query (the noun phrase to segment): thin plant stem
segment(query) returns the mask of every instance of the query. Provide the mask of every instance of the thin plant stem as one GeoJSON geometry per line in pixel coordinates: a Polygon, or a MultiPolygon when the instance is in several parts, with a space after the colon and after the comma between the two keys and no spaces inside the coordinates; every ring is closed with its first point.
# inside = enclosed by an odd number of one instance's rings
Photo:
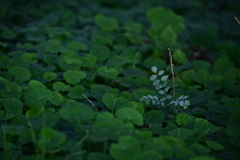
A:
{"type": "Polygon", "coordinates": [[[240,21],[236,18],[238,17],[234,17],[234,18],[237,22],[240,26],[240,21]]]}
{"type": "Polygon", "coordinates": [[[5,156],[6,159],[10,159],[10,156],[11,158],[9,151],[10,153],[9,148],[9,144],[8,144],[6,135],[5,126],[2,125],[1,128],[2,126],[3,135],[3,139],[4,143],[3,141],[4,145],[3,143],[4,148],[5,156]]]}
{"type": "MultiPolygon", "coordinates": [[[[174,65],[172,62],[172,54],[170,49],[168,48],[170,60],[170,65],[171,69],[172,81],[173,90],[172,97],[172,101],[174,101],[175,91],[175,85],[174,81],[175,77],[173,69],[174,65]]],[[[171,105],[174,106],[174,103],[171,105]]]]}
{"type": "Polygon", "coordinates": [[[30,128],[32,139],[35,146],[35,151],[36,155],[38,158],[39,160],[40,158],[40,156],[37,149],[37,142],[36,137],[34,131],[32,127],[32,124],[29,120],[29,118],[27,114],[26,117],[27,123],[30,128]]]}
{"type": "Polygon", "coordinates": [[[89,83],[88,86],[91,86],[95,78],[97,71],[95,71],[95,72],[92,77],[92,78],[89,83]]]}
{"type": "Polygon", "coordinates": [[[91,100],[90,100],[83,94],[82,94],[91,104],[92,106],[96,108],[97,112],[98,111],[97,107],[93,104],[91,100]]]}
{"type": "Polygon", "coordinates": [[[209,127],[205,132],[200,135],[195,141],[194,144],[196,144],[199,139],[211,129],[209,127]]]}
{"type": "Polygon", "coordinates": [[[103,152],[106,153],[107,153],[107,149],[109,149],[107,147],[108,139],[106,138],[103,143],[104,143],[104,147],[102,148],[104,148],[103,152]]]}
{"type": "Polygon", "coordinates": [[[80,141],[78,141],[72,149],[72,151],[76,151],[81,144],[88,138],[89,134],[88,135],[89,131],[87,129],[86,134],[80,141]]]}

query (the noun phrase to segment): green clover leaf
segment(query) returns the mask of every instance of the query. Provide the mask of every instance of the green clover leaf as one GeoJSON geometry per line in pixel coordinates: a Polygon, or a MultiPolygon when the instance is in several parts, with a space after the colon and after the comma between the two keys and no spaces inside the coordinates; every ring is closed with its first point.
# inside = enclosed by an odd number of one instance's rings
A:
{"type": "Polygon", "coordinates": [[[144,118],[145,122],[147,125],[151,125],[159,123],[162,123],[165,117],[164,113],[162,111],[156,110],[152,110],[150,111],[149,111],[144,114],[144,118]]]}
{"type": "Polygon", "coordinates": [[[101,44],[99,45],[107,44],[112,45],[113,41],[112,39],[106,36],[102,35],[93,35],[91,38],[91,42],[94,44],[101,44]]]}
{"type": "Polygon", "coordinates": [[[142,31],[143,27],[141,23],[138,23],[133,21],[129,21],[125,23],[123,27],[127,32],[138,33],[140,33],[142,31]]]}
{"type": "Polygon", "coordinates": [[[177,50],[173,53],[173,57],[174,61],[178,62],[182,64],[186,63],[187,61],[188,63],[188,60],[186,56],[186,53],[181,50],[177,49],[179,50],[177,50]]]}
{"type": "Polygon", "coordinates": [[[86,73],[81,71],[67,70],[69,71],[64,72],[64,78],[68,84],[75,85],[79,83],[80,81],[86,77],[86,73]]]}
{"type": "Polygon", "coordinates": [[[93,56],[98,57],[97,60],[98,61],[103,61],[107,59],[108,59],[111,54],[111,52],[107,46],[101,45],[93,45],[90,50],[90,54],[95,55],[93,56]]]}
{"type": "Polygon", "coordinates": [[[96,118],[95,125],[94,124],[90,131],[90,137],[92,141],[97,141],[95,142],[104,141],[107,139],[115,141],[119,139],[119,137],[131,134],[132,132],[133,134],[134,126],[130,123],[124,123],[122,120],[118,119],[115,118],[108,114],[103,114],[99,117],[96,118]],[[102,118],[104,117],[102,116],[108,116],[106,117],[102,118]]]}
{"type": "Polygon", "coordinates": [[[94,112],[92,108],[82,103],[78,102],[71,102],[69,103],[65,103],[64,107],[59,110],[60,115],[63,119],[68,121],[69,122],[74,124],[78,124],[80,122],[84,124],[88,123],[92,121],[94,117],[94,112]]]}
{"type": "Polygon", "coordinates": [[[108,90],[109,92],[111,88],[107,86],[99,84],[93,84],[91,87],[91,94],[94,98],[98,99],[102,99],[102,98],[106,92],[107,94],[108,90]]]}
{"type": "Polygon", "coordinates": [[[127,122],[131,122],[136,125],[141,126],[143,123],[143,118],[141,114],[136,110],[132,108],[119,108],[121,109],[117,110],[116,115],[116,117],[122,120],[127,122]]]}
{"type": "Polygon", "coordinates": [[[28,106],[31,108],[39,108],[44,106],[47,102],[48,101],[52,100],[52,92],[50,90],[43,88],[37,87],[33,87],[35,88],[30,88],[30,90],[29,90],[24,94],[24,98],[27,105],[28,106]]]}
{"type": "Polygon", "coordinates": [[[13,65],[13,60],[10,58],[6,56],[0,56],[0,69],[7,69],[13,65]]]}
{"type": "Polygon", "coordinates": [[[52,100],[51,98],[50,103],[57,106],[61,105],[64,101],[64,99],[62,95],[61,93],[60,95],[60,93],[56,91],[52,91],[52,100]]]}
{"type": "Polygon", "coordinates": [[[55,82],[53,85],[53,89],[56,91],[69,91],[71,88],[71,86],[64,84],[66,83],[60,82],[55,82]]]}
{"type": "Polygon", "coordinates": [[[161,33],[160,38],[161,36],[162,40],[164,40],[166,43],[171,44],[175,44],[177,39],[177,35],[173,30],[171,26],[167,26],[161,33]]]}
{"type": "Polygon", "coordinates": [[[82,62],[85,62],[81,64],[83,65],[81,66],[89,68],[94,68],[96,64],[97,59],[94,55],[88,54],[86,56],[82,56],[81,59],[82,62]]]}
{"type": "Polygon", "coordinates": [[[103,77],[111,79],[114,79],[112,80],[116,79],[119,73],[117,69],[113,68],[108,68],[104,66],[103,66],[99,68],[98,68],[97,72],[99,72],[97,73],[103,77]]]}
{"type": "Polygon", "coordinates": [[[68,94],[68,97],[72,99],[81,99],[85,98],[81,95],[84,93],[84,87],[79,85],[77,86],[75,86],[71,88],[68,94]]]}
{"type": "Polygon", "coordinates": [[[118,28],[118,22],[115,18],[111,17],[106,17],[100,14],[99,14],[95,16],[94,19],[95,23],[102,29],[104,30],[111,31],[118,28]]]}
{"type": "Polygon", "coordinates": [[[162,153],[163,158],[168,159],[171,157],[172,157],[173,153],[173,149],[172,149],[171,145],[161,138],[152,138],[152,139],[148,141],[144,147],[144,150],[147,151],[155,151],[159,153],[162,153]]]}
{"type": "Polygon", "coordinates": [[[21,88],[17,83],[13,82],[6,82],[3,90],[2,88],[0,91],[1,96],[4,98],[20,98],[22,95],[22,90],[21,88]]]}
{"type": "Polygon", "coordinates": [[[136,139],[130,136],[124,136],[120,138],[118,143],[116,144],[112,144],[110,148],[110,155],[117,160],[133,160],[137,159],[140,155],[141,153],[141,149],[140,145],[136,139]]]}
{"type": "Polygon", "coordinates": [[[67,45],[67,49],[74,52],[79,52],[77,51],[83,50],[83,51],[88,49],[86,45],[77,41],[70,41],[72,42],[68,42],[67,45]]]}
{"type": "Polygon", "coordinates": [[[58,64],[62,69],[67,70],[76,70],[80,69],[80,68],[82,64],[81,58],[79,56],[75,55],[64,55],[60,57],[58,61],[58,64]]]}
{"type": "Polygon", "coordinates": [[[178,113],[176,117],[176,121],[179,125],[184,126],[192,122],[193,122],[194,119],[193,116],[186,114],[188,113],[180,112],[182,113],[178,113]]]}
{"type": "Polygon", "coordinates": [[[57,76],[57,74],[53,72],[45,72],[43,76],[44,79],[48,81],[50,81],[54,80],[57,76]]]}
{"type": "Polygon", "coordinates": [[[45,49],[47,52],[55,54],[59,52],[61,45],[59,40],[48,40],[47,45],[46,43],[45,49]]]}
{"type": "Polygon", "coordinates": [[[19,81],[24,82],[30,79],[31,75],[30,71],[28,69],[20,67],[13,67],[9,69],[8,72],[12,75],[14,76],[15,80],[19,81]]]}
{"type": "Polygon", "coordinates": [[[2,103],[5,108],[5,113],[14,114],[14,115],[18,115],[22,114],[23,104],[19,99],[13,98],[6,98],[2,100],[2,103]]]}
{"type": "Polygon", "coordinates": [[[183,18],[182,17],[175,14],[172,10],[163,8],[164,7],[155,7],[157,8],[153,8],[148,11],[147,14],[148,19],[151,21],[152,25],[157,26],[162,30],[168,26],[170,26],[173,30],[176,34],[177,33],[183,30],[184,28],[183,18]]]}
{"type": "Polygon", "coordinates": [[[206,135],[211,134],[217,131],[218,129],[218,127],[212,124],[205,119],[201,118],[196,118],[195,120],[195,124],[193,128],[193,129],[197,134],[201,134],[206,135]]]}
{"type": "Polygon", "coordinates": [[[115,110],[124,106],[127,102],[127,100],[126,99],[122,97],[118,97],[115,95],[111,93],[107,93],[103,96],[102,100],[103,102],[106,106],[108,108],[112,110],[115,110]]]}
{"type": "Polygon", "coordinates": [[[45,128],[41,130],[40,134],[40,138],[38,142],[37,141],[37,146],[38,146],[40,150],[45,151],[55,149],[55,148],[60,146],[66,141],[66,137],[65,134],[62,133],[55,130],[51,128],[45,128]]]}
{"type": "Polygon", "coordinates": [[[27,109],[26,115],[30,118],[35,118],[33,119],[39,118],[39,117],[43,112],[45,109],[45,107],[39,107],[37,108],[32,108],[28,110],[27,109]]]}

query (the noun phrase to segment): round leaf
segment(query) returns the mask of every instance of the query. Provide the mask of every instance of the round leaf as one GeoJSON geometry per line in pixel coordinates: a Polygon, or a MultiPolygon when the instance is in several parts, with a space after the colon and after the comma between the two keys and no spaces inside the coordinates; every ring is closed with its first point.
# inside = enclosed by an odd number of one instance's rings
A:
{"type": "Polygon", "coordinates": [[[161,81],[157,79],[153,81],[153,85],[155,86],[159,85],[159,84],[161,81]]]}
{"type": "Polygon", "coordinates": [[[173,57],[174,61],[184,64],[184,63],[188,62],[188,60],[186,56],[186,53],[181,50],[177,49],[179,50],[177,50],[173,53],[173,57]]]}
{"type": "Polygon", "coordinates": [[[193,122],[193,117],[187,114],[187,113],[181,112],[183,113],[178,113],[176,117],[176,121],[179,125],[183,126],[188,124],[192,122],[193,122]]]}
{"type": "Polygon", "coordinates": [[[144,151],[156,151],[158,153],[163,153],[160,155],[162,155],[164,159],[170,159],[168,158],[172,157],[173,153],[173,149],[172,149],[171,145],[164,140],[160,138],[152,138],[152,139],[147,141],[146,145],[144,147],[144,151]]]}
{"type": "Polygon", "coordinates": [[[171,95],[166,95],[168,96],[165,98],[170,99],[173,97],[171,95]]]}
{"type": "Polygon", "coordinates": [[[180,106],[183,107],[185,105],[184,101],[181,100],[180,102],[180,106]]]}
{"type": "Polygon", "coordinates": [[[12,75],[14,76],[15,80],[19,81],[24,82],[30,79],[31,75],[30,71],[28,69],[20,67],[13,67],[9,69],[8,72],[12,75]]]}
{"type": "Polygon", "coordinates": [[[102,100],[103,102],[106,106],[108,108],[112,110],[116,110],[116,109],[120,108],[127,103],[127,99],[126,99],[122,97],[118,97],[115,95],[111,93],[107,93],[103,96],[102,100]]]}
{"type": "Polygon", "coordinates": [[[190,105],[190,101],[188,100],[186,100],[184,101],[185,105],[189,106],[190,105]]]}
{"type": "Polygon", "coordinates": [[[167,26],[171,26],[174,32],[179,32],[184,29],[184,27],[183,18],[175,14],[172,10],[164,8],[165,7],[155,7],[157,8],[153,8],[148,11],[147,14],[148,19],[150,20],[152,24],[157,26],[160,28],[158,29],[163,29],[167,27],[167,26]]]}
{"type": "Polygon", "coordinates": [[[67,49],[71,51],[78,52],[80,50],[87,50],[87,46],[84,44],[77,41],[70,41],[72,42],[68,42],[67,45],[67,49]]]}
{"type": "Polygon", "coordinates": [[[57,76],[56,73],[52,72],[45,72],[43,76],[44,79],[48,81],[54,80],[57,76]]]}
{"type": "Polygon", "coordinates": [[[43,112],[45,109],[45,107],[40,107],[36,108],[32,108],[29,110],[27,110],[26,115],[30,118],[34,118],[34,119],[39,117],[43,112]]]}
{"type": "Polygon", "coordinates": [[[18,99],[14,98],[6,98],[2,100],[2,103],[5,108],[5,113],[7,113],[17,115],[22,114],[22,110],[23,106],[22,102],[18,99]]]}
{"type": "Polygon", "coordinates": [[[140,156],[141,152],[141,148],[139,142],[137,140],[130,136],[125,136],[120,138],[118,143],[116,144],[112,144],[110,148],[110,155],[114,158],[118,160],[134,160],[138,158],[140,156]]]}
{"type": "Polygon", "coordinates": [[[165,90],[159,90],[159,94],[161,94],[161,95],[166,93],[163,91],[165,90]]]}
{"type": "Polygon", "coordinates": [[[32,88],[25,93],[24,98],[27,105],[32,108],[38,108],[43,107],[46,103],[48,101],[52,99],[52,94],[50,90],[42,88],[36,87],[34,88],[32,88]]]}
{"type": "Polygon", "coordinates": [[[115,29],[118,28],[118,23],[116,19],[111,17],[106,17],[103,15],[99,14],[95,16],[94,19],[95,23],[104,30],[110,31],[115,29]]]}
{"type": "Polygon", "coordinates": [[[52,94],[52,100],[51,98],[50,103],[57,106],[61,105],[64,101],[64,99],[62,95],[58,92],[57,91],[53,91],[52,94]]]}
{"type": "Polygon", "coordinates": [[[59,52],[61,46],[60,41],[56,40],[49,40],[46,45],[45,48],[46,51],[50,53],[53,53],[54,54],[59,52]]]}
{"type": "Polygon", "coordinates": [[[160,84],[156,86],[155,89],[158,90],[162,88],[163,86],[160,84]]]}
{"type": "Polygon", "coordinates": [[[6,82],[4,89],[2,89],[1,88],[0,93],[3,98],[20,98],[22,95],[22,90],[21,88],[17,83],[13,82],[6,82]]]}
{"type": "Polygon", "coordinates": [[[116,79],[119,73],[117,69],[113,68],[108,68],[104,66],[103,66],[99,68],[98,67],[97,73],[98,71],[98,74],[106,78],[112,79],[116,79]]]}
{"type": "Polygon", "coordinates": [[[158,75],[153,75],[151,76],[150,77],[151,82],[152,81],[156,80],[157,76],[158,75]]]}
{"type": "Polygon", "coordinates": [[[55,130],[51,128],[46,128],[42,130],[41,129],[40,135],[40,139],[37,144],[38,146],[42,151],[49,150],[53,149],[61,145],[65,142],[66,138],[65,134],[62,133],[55,130]]]}
{"type": "Polygon", "coordinates": [[[96,58],[97,56],[97,61],[103,61],[107,59],[108,59],[111,54],[111,52],[107,46],[101,45],[94,45],[91,47],[90,54],[91,54],[95,56],[96,58]]]}
{"type": "Polygon", "coordinates": [[[168,92],[170,88],[171,87],[167,87],[163,90],[166,92],[168,92]]]}
{"type": "Polygon", "coordinates": [[[65,84],[62,82],[55,82],[53,85],[53,89],[57,91],[68,91],[72,88],[70,86],[65,84]]]}
{"type": "Polygon", "coordinates": [[[158,70],[158,75],[160,75],[160,76],[164,74],[166,72],[164,70],[160,70],[159,72],[158,70]]]}
{"type": "Polygon", "coordinates": [[[116,113],[116,117],[122,120],[127,122],[131,122],[136,125],[141,126],[143,123],[143,118],[141,114],[136,110],[132,108],[120,108],[116,113]]]}
{"type": "Polygon", "coordinates": [[[84,87],[79,85],[77,86],[72,87],[68,94],[69,98],[74,99],[81,99],[85,98],[81,95],[84,93],[84,87]]]}
{"type": "Polygon", "coordinates": [[[152,66],[151,71],[155,73],[157,73],[157,69],[158,70],[156,66],[152,66]]]}
{"type": "Polygon", "coordinates": [[[60,57],[58,61],[58,64],[62,69],[67,70],[77,70],[81,67],[82,63],[81,58],[79,56],[75,55],[64,55],[60,57]]]}
{"type": "Polygon", "coordinates": [[[163,119],[164,121],[165,116],[163,112],[158,110],[152,110],[144,114],[144,119],[146,124],[149,125],[160,123],[162,123],[163,119]]]}
{"type": "Polygon", "coordinates": [[[168,79],[168,75],[165,75],[161,77],[161,81],[166,81],[168,79]]]}
{"type": "Polygon", "coordinates": [[[88,54],[86,56],[82,56],[81,59],[82,62],[85,62],[83,63],[82,64],[83,67],[94,68],[96,63],[97,59],[94,55],[88,54]]]}
{"type": "Polygon", "coordinates": [[[65,103],[65,106],[59,110],[60,116],[65,120],[74,124],[78,124],[79,122],[79,121],[83,124],[87,124],[91,122],[92,121],[94,117],[94,113],[91,107],[88,106],[82,103],[78,102],[68,102],[70,103],[65,103]]]}
{"type": "Polygon", "coordinates": [[[66,82],[72,85],[74,85],[78,84],[81,80],[82,78],[83,80],[86,76],[86,73],[85,73],[81,71],[80,71],[69,70],[65,72],[63,76],[65,77],[63,78],[67,81],[66,82]]]}

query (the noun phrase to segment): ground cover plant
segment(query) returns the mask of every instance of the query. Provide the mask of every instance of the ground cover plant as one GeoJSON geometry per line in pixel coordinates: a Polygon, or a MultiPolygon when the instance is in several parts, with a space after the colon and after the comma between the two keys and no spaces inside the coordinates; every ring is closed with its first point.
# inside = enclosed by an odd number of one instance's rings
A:
{"type": "Polygon", "coordinates": [[[17,159],[22,160],[80,160],[147,160],[236,160],[240,158],[240,85],[240,48],[239,44],[240,26],[237,19],[240,5],[238,1],[233,0],[210,2],[205,0],[187,1],[168,1],[158,0],[147,1],[129,0],[113,1],[109,0],[79,1],[49,0],[45,2],[38,0],[33,1],[23,0],[0,1],[0,124],[0,159],[12,160],[17,159]]]}

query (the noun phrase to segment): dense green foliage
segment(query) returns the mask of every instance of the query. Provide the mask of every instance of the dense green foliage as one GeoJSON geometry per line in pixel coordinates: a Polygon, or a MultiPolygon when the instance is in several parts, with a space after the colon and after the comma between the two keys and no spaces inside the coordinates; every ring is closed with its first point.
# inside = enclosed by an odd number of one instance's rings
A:
{"type": "Polygon", "coordinates": [[[48,0],[44,2],[39,0],[14,0],[0,1],[0,151],[0,158],[6,160],[81,160],[176,160],[236,160],[240,158],[239,150],[240,146],[240,49],[239,41],[240,27],[234,18],[239,12],[240,3],[236,0],[214,1],[201,0],[187,1],[174,1],[156,0],[149,1],[129,0],[80,0],[48,0]],[[172,95],[173,91],[171,79],[170,63],[168,48],[172,49],[172,55],[174,67],[176,92],[174,100],[172,95]]]}

